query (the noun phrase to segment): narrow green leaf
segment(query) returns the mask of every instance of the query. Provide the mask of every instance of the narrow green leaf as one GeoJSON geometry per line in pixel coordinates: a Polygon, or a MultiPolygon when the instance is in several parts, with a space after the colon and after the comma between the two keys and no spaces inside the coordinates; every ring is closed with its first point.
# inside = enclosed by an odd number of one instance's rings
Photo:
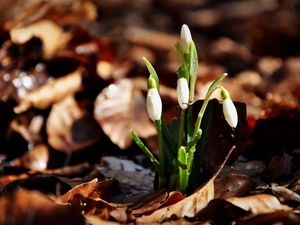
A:
{"type": "Polygon", "coordinates": [[[142,58],[150,74],[150,76],[151,76],[155,79],[156,83],[156,86],[159,91],[159,79],[157,74],[154,68],[150,62],[146,57],[144,57],[142,58]]]}
{"type": "Polygon", "coordinates": [[[152,153],[144,144],[138,136],[135,131],[131,131],[131,135],[133,139],[135,142],[144,153],[149,159],[153,164],[156,172],[159,172],[159,163],[152,153]]]}
{"type": "Polygon", "coordinates": [[[184,57],[185,54],[180,44],[181,43],[176,43],[175,46],[177,51],[183,65],[185,62],[185,55],[184,57]]]}
{"type": "Polygon", "coordinates": [[[187,154],[186,150],[184,146],[181,146],[178,150],[178,154],[179,172],[179,189],[184,192],[187,187],[188,183],[188,176],[187,159],[187,154]]]}

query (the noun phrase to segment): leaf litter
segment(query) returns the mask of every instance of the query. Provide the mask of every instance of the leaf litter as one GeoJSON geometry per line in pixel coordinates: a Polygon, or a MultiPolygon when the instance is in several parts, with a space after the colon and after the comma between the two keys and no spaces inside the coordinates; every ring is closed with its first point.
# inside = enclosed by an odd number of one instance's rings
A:
{"type": "MultiPolygon", "coordinates": [[[[152,0],[139,1],[129,4],[125,1],[73,1],[36,3],[28,0],[18,9],[18,4],[9,4],[0,21],[0,145],[0,224],[57,224],[58,219],[61,224],[160,224],[299,224],[299,117],[299,46],[295,40],[299,40],[299,4],[292,5],[279,1],[270,1],[260,5],[257,1],[222,3],[210,1],[174,1],[169,9],[170,1],[156,3],[161,9],[155,9],[152,0]],[[191,193],[170,192],[165,190],[154,190],[155,176],[153,169],[132,143],[128,133],[133,129],[157,152],[157,147],[152,138],[156,133],[145,111],[145,68],[139,59],[146,55],[154,63],[160,75],[162,84],[161,92],[168,124],[177,113],[174,75],[179,63],[172,46],[178,40],[177,29],[183,22],[190,24],[195,32],[195,40],[200,46],[200,71],[197,83],[197,100],[209,82],[221,73],[228,72],[231,77],[223,84],[232,94],[232,98],[245,104],[236,103],[242,120],[236,131],[228,132],[217,115],[205,148],[202,186],[191,193]],[[218,171],[232,145],[237,147],[222,170],[218,171]],[[260,21],[273,21],[266,24],[260,21]],[[230,132],[231,137],[223,135],[230,132]],[[236,10],[245,8],[254,10],[236,10]]],[[[215,115],[220,114],[217,101],[214,101],[215,115]]]]}

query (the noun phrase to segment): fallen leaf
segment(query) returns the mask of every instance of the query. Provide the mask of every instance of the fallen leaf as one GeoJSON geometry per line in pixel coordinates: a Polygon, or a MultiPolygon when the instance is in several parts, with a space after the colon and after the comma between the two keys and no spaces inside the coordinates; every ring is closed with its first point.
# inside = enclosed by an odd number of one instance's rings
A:
{"type": "Polygon", "coordinates": [[[120,223],[109,221],[102,219],[96,216],[87,215],[86,217],[85,215],[86,220],[90,223],[88,224],[95,225],[120,225],[120,223]]]}
{"type": "Polygon", "coordinates": [[[242,196],[252,190],[257,185],[255,181],[253,179],[246,175],[242,174],[229,174],[221,178],[217,178],[215,181],[215,198],[219,198],[226,199],[226,198],[236,196],[234,197],[241,196],[242,196]]]}
{"type": "Polygon", "coordinates": [[[278,197],[279,198],[281,202],[286,201],[294,201],[300,203],[300,195],[293,191],[285,187],[272,183],[269,187],[268,185],[266,189],[270,189],[274,195],[278,197]]]}
{"type": "Polygon", "coordinates": [[[39,109],[44,109],[59,101],[63,99],[67,96],[75,93],[81,88],[82,72],[80,68],[75,71],[65,76],[49,82],[32,91],[26,96],[22,99],[18,106],[15,107],[14,110],[17,113],[21,113],[27,110],[31,107],[35,107],[39,109]]]}
{"type": "Polygon", "coordinates": [[[13,166],[23,167],[26,168],[39,171],[41,170],[45,170],[47,168],[47,164],[49,157],[48,147],[46,145],[42,144],[35,146],[23,155],[15,160],[13,160],[10,164],[13,166]]]}
{"type": "Polygon", "coordinates": [[[64,32],[63,28],[62,28],[54,22],[50,20],[41,20],[27,26],[23,27],[18,27],[10,29],[11,40],[15,43],[19,44],[23,44],[33,37],[37,37],[41,39],[43,43],[44,57],[46,58],[50,58],[60,49],[64,48],[71,37],[70,33],[64,32]]]}
{"type": "Polygon", "coordinates": [[[85,223],[83,216],[79,213],[75,211],[72,207],[63,205],[58,205],[53,202],[50,198],[36,191],[30,191],[22,189],[16,191],[10,196],[3,195],[0,199],[0,224],[7,224],[14,225],[25,224],[38,225],[42,224],[47,225],[60,224],[65,225],[69,224],[80,225],[84,225],[85,223]]]}
{"type": "Polygon", "coordinates": [[[255,224],[255,225],[280,224],[299,225],[300,223],[300,219],[299,215],[296,214],[288,211],[284,211],[281,210],[270,213],[256,215],[249,217],[243,218],[237,221],[236,224],[239,225],[251,225],[255,224]]]}
{"type": "Polygon", "coordinates": [[[19,180],[28,178],[30,176],[26,173],[20,173],[22,174],[14,175],[2,175],[0,178],[0,186],[4,186],[16,180],[19,180]]]}
{"type": "Polygon", "coordinates": [[[160,191],[148,194],[143,196],[137,201],[132,204],[128,207],[128,211],[129,211],[134,215],[139,216],[137,215],[147,214],[165,206],[172,205],[172,204],[169,200],[173,201],[172,200],[172,196],[177,196],[177,194],[181,195],[181,197],[178,201],[174,202],[173,203],[173,204],[181,200],[184,198],[180,192],[172,192],[168,193],[167,191],[163,190],[160,191]]]}
{"type": "Polygon", "coordinates": [[[84,163],[71,166],[65,166],[61,168],[53,169],[42,170],[42,174],[53,175],[71,177],[77,177],[83,174],[85,174],[91,171],[92,170],[92,166],[87,162],[84,163]]]}
{"type": "Polygon", "coordinates": [[[48,175],[34,175],[34,173],[37,174],[33,171],[31,175],[29,177],[12,181],[3,188],[2,194],[7,194],[12,193],[17,190],[21,188],[31,190],[37,190],[46,194],[56,195],[60,195],[67,192],[71,187],[68,183],[63,180],[63,178],[60,178],[56,176],[48,175]]]}
{"type": "Polygon", "coordinates": [[[273,212],[277,210],[284,210],[286,211],[291,210],[288,206],[284,205],[282,205],[276,197],[272,195],[266,194],[258,194],[256,195],[249,196],[243,197],[235,197],[227,198],[226,200],[239,207],[247,211],[251,211],[253,214],[262,213],[268,213],[273,212]]]}
{"type": "Polygon", "coordinates": [[[146,138],[155,134],[155,130],[148,117],[146,110],[146,106],[144,97],[139,87],[135,85],[134,80],[124,79],[116,83],[110,85],[99,94],[95,102],[94,116],[95,118],[101,126],[106,135],[110,138],[112,142],[118,145],[121,149],[125,149],[133,142],[129,132],[134,129],[141,138],[146,138]]]}
{"type": "Polygon", "coordinates": [[[75,195],[80,195],[86,198],[88,198],[95,190],[96,185],[98,181],[98,179],[93,179],[92,181],[78,185],[69,191],[65,194],[56,198],[56,202],[61,203],[66,203],[70,202],[75,195]]]}
{"type": "Polygon", "coordinates": [[[231,224],[237,219],[241,217],[245,216],[250,213],[248,212],[237,206],[236,206],[226,200],[218,199],[217,198],[210,201],[207,206],[196,215],[197,220],[206,221],[211,221],[213,225],[214,224],[231,224]]]}
{"type": "Polygon", "coordinates": [[[285,153],[284,153],[281,155],[273,156],[265,172],[264,177],[270,182],[271,182],[281,177],[288,176],[290,175],[292,171],[292,167],[291,156],[285,153]]]}
{"type": "Polygon", "coordinates": [[[68,24],[77,24],[85,20],[85,22],[95,20],[97,16],[97,10],[95,4],[90,1],[86,1],[74,0],[72,1],[69,0],[65,1],[48,1],[44,2],[36,1],[28,1],[24,2],[21,6],[16,7],[18,12],[14,17],[10,16],[10,20],[5,22],[5,28],[9,30],[15,27],[23,27],[36,22],[43,20],[49,20],[54,21],[61,25],[68,24]]]}
{"type": "Polygon", "coordinates": [[[48,137],[48,141],[51,146],[55,149],[66,153],[77,151],[89,146],[93,144],[98,141],[101,135],[100,127],[98,125],[94,120],[86,115],[85,109],[81,109],[76,101],[73,96],[69,96],[63,100],[53,105],[50,113],[47,120],[46,125],[46,130],[48,137]]]}

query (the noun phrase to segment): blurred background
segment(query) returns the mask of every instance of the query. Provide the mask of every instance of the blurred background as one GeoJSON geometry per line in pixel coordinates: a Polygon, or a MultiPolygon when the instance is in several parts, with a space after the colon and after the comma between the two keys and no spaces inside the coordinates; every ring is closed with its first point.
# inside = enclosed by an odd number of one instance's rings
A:
{"type": "MultiPolygon", "coordinates": [[[[270,144],[280,152],[283,145],[290,149],[298,149],[300,82],[300,0],[249,0],[245,1],[233,0],[228,1],[208,0],[99,0],[91,1],[69,0],[62,1],[12,0],[2,0],[0,11],[0,128],[1,162],[10,162],[26,152],[39,146],[38,152],[46,159],[37,168],[55,167],[69,164],[69,153],[80,152],[75,162],[84,161],[83,156],[90,160],[98,162],[100,155],[115,152],[123,154],[122,149],[135,148],[128,133],[133,128],[155,149],[156,145],[153,139],[155,132],[144,109],[145,79],[148,74],[141,59],[144,55],[152,62],[160,77],[163,88],[161,92],[165,104],[164,113],[168,123],[177,112],[175,87],[177,78],[175,74],[180,63],[174,45],[179,39],[180,29],[183,23],[189,26],[198,49],[199,61],[199,71],[196,92],[196,99],[201,99],[210,81],[225,71],[230,75],[223,85],[228,88],[234,100],[247,103],[247,116],[250,132],[254,129],[257,121],[266,118],[282,118],[280,123],[263,125],[262,130],[272,130],[272,134],[266,136],[260,131],[255,135],[258,145],[266,146],[270,144]],[[49,150],[53,156],[52,164],[48,160],[49,150]],[[279,138],[288,133],[290,140],[279,138]],[[294,127],[289,133],[291,123],[294,127]]],[[[20,163],[24,166],[27,160],[34,160],[31,156],[20,163]]]]}

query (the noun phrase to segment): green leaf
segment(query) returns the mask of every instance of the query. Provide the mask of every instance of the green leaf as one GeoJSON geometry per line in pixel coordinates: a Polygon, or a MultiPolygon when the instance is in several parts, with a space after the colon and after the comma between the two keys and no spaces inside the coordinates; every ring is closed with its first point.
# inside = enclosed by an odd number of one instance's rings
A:
{"type": "Polygon", "coordinates": [[[188,158],[186,150],[184,146],[181,146],[178,150],[178,154],[179,172],[179,190],[183,191],[187,188],[188,182],[188,175],[189,177],[187,165],[188,159],[186,158],[188,158]]]}
{"type": "Polygon", "coordinates": [[[150,76],[151,76],[155,79],[156,83],[156,86],[159,91],[159,79],[157,74],[154,68],[150,62],[147,58],[143,57],[143,60],[150,74],[150,76]]]}
{"type": "Polygon", "coordinates": [[[183,65],[184,64],[186,63],[185,57],[185,54],[180,44],[181,43],[176,43],[175,46],[179,56],[183,65]]]}
{"type": "Polygon", "coordinates": [[[140,148],[153,164],[156,172],[159,172],[159,163],[152,153],[144,144],[138,136],[135,131],[131,131],[131,135],[136,144],[137,144],[140,148]]]}

